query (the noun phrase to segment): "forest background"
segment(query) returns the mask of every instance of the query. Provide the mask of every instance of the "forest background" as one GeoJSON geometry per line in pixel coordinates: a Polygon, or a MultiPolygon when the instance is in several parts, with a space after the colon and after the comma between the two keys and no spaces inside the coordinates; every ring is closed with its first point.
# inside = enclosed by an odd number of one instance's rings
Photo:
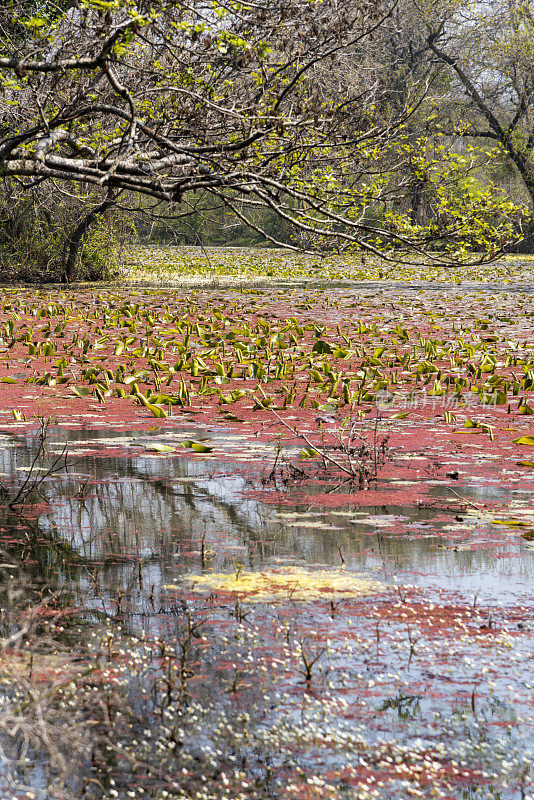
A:
{"type": "Polygon", "coordinates": [[[407,256],[453,265],[491,260],[510,250],[531,253],[534,246],[531,216],[534,193],[533,46],[534,18],[530,2],[496,0],[483,4],[454,0],[379,2],[372,0],[271,0],[255,3],[151,0],[26,0],[3,3],[0,12],[0,173],[4,184],[0,210],[0,249],[7,279],[72,281],[77,278],[106,278],[116,269],[115,244],[127,240],[200,245],[268,245],[325,253],[361,250],[395,260],[407,256]]]}

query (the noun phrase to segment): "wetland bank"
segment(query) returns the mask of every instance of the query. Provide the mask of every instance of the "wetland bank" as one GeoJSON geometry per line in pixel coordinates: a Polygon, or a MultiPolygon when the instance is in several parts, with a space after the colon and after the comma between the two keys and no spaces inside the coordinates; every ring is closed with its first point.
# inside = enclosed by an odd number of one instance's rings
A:
{"type": "Polygon", "coordinates": [[[4,289],[1,308],[2,562],[3,624],[1,729],[3,790],[5,797],[236,798],[530,798],[533,794],[532,642],[534,414],[533,296],[524,272],[507,262],[499,285],[413,283],[304,288],[300,285],[244,288],[82,287],[71,289],[4,289]]]}

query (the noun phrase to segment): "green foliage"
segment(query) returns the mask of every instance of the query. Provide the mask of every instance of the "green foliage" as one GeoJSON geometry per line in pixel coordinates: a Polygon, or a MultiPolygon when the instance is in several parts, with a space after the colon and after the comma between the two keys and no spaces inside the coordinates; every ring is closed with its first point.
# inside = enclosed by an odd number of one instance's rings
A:
{"type": "Polygon", "coordinates": [[[117,275],[118,269],[117,251],[119,246],[118,232],[113,220],[98,218],[93,225],[81,250],[80,257],[81,266],[79,278],[87,280],[107,280],[117,275]]]}
{"type": "MultiPolygon", "coordinates": [[[[88,212],[85,202],[73,200],[55,204],[52,199],[34,194],[20,195],[8,190],[0,207],[0,256],[5,281],[54,282],[62,280],[65,254],[69,238],[77,224],[88,212]]],[[[118,270],[117,253],[120,232],[117,219],[98,217],[91,227],[80,248],[78,255],[80,280],[105,280],[114,276],[118,270]]]]}
{"type": "MultiPolygon", "coordinates": [[[[140,224],[154,241],[193,244],[271,244],[316,251],[392,253],[394,259],[413,251],[447,263],[481,263],[492,259],[518,241],[526,211],[495,191],[469,186],[471,172],[494,158],[491,152],[454,152],[435,125],[436,106],[429,104],[429,84],[417,81],[398,98],[393,77],[357,68],[372,61],[375,31],[383,26],[374,7],[352,0],[272,0],[268,14],[259,14],[255,3],[189,3],[155,0],[138,5],[125,0],[82,0],[76,12],[44,2],[25,3],[18,24],[24,32],[21,45],[7,45],[0,66],[4,97],[0,105],[0,173],[17,179],[26,188],[62,179],[69,186],[94,187],[113,198],[141,196],[141,218],[149,201],[165,208],[153,227],[151,220],[140,224]]],[[[78,274],[70,257],[65,264],[68,280],[78,274]]],[[[47,251],[43,260],[47,270],[54,260],[47,251]]]]}

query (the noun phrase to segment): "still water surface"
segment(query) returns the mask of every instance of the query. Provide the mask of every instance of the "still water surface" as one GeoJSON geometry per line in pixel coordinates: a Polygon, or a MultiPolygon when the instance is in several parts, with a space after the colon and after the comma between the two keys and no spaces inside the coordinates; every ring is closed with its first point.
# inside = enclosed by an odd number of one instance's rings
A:
{"type": "MultiPolygon", "coordinates": [[[[295,484],[284,489],[293,506],[258,500],[258,490],[266,489],[261,466],[255,471],[217,460],[138,451],[154,440],[154,433],[117,430],[71,430],[54,429],[49,451],[56,452],[67,442],[72,464],[68,472],[47,478],[40,490],[49,503],[34,523],[40,535],[40,545],[32,550],[33,566],[44,578],[70,582],[83,592],[97,579],[101,596],[114,597],[118,585],[127,588],[130,607],[134,610],[140,582],[157,596],[163,586],[202,568],[231,573],[237,563],[256,570],[284,564],[341,566],[389,582],[393,580],[480,596],[480,600],[510,603],[534,582],[534,549],[516,530],[492,524],[492,516],[476,509],[488,501],[525,507],[532,496],[519,486],[515,495],[484,486],[462,487],[461,497],[474,505],[459,510],[446,486],[430,480],[429,499],[424,508],[399,505],[392,490],[392,505],[319,507],[306,504],[305,487],[295,484]],[[76,570],[67,570],[69,563],[77,564],[76,570]]],[[[36,439],[28,434],[5,438],[0,469],[8,481],[21,480],[35,453],[36,439]]],[[[195,428],[188,434],[216,441],[222,432],[195,428]]]]}

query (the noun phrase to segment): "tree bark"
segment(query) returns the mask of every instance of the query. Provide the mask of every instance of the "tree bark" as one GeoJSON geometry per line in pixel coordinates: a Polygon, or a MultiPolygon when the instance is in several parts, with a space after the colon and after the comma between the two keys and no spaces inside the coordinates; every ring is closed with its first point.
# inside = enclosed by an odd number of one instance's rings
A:
{"type": "MultiPolygon", "coordinates": [[[[514,140],[513,136],[519,117],[518,113],[506,123],[501,123],[498,117],[498,110],[491,107],[489,99],[479,92],[475,82],[462,68],[457,57],[453,57],[439,48],[436,43],[439,39],[440,32],[429,33],[427,41],[429,47],[440,60],[454,70],[467,95],[489,125],[490,130],[489,135],[500,143],[507,153],[510,160],[518,171],[529,194],[533,207],[534,205],[534,170],[531,163],[532,148],[534,132],[530,132],[529,141],[523,145],[514,140]]],[[[532,231],[521,241],[520,246],[525,242],[532,239],[532,231]]],[[[489,133],[482,132],[476,135],[483,137],[489,133]]],[[[525,248],[533,245],[525,244],[525,248]]],[[[531,252],[528,249],[521,252],[531,252]]]]}
{"type": "Polygon", "coordinates": [[[106,198],[103,202],[94,208],[82,219],[73,232],[67,242],[64,261],[63,282],[70,283],[76,279],[77,264],[80,247],[86,234],[99,215],[105,214],[115,203],[115,193],[110,189],[106,198]]]}
{"type": "Polygon", "coordinates": [[[511,247],[511,252],[521,254],[530,255],[534,253],[534,224],[527,227],[524,232],[524,238],[519,241],[512,249],[511,247]]]}

